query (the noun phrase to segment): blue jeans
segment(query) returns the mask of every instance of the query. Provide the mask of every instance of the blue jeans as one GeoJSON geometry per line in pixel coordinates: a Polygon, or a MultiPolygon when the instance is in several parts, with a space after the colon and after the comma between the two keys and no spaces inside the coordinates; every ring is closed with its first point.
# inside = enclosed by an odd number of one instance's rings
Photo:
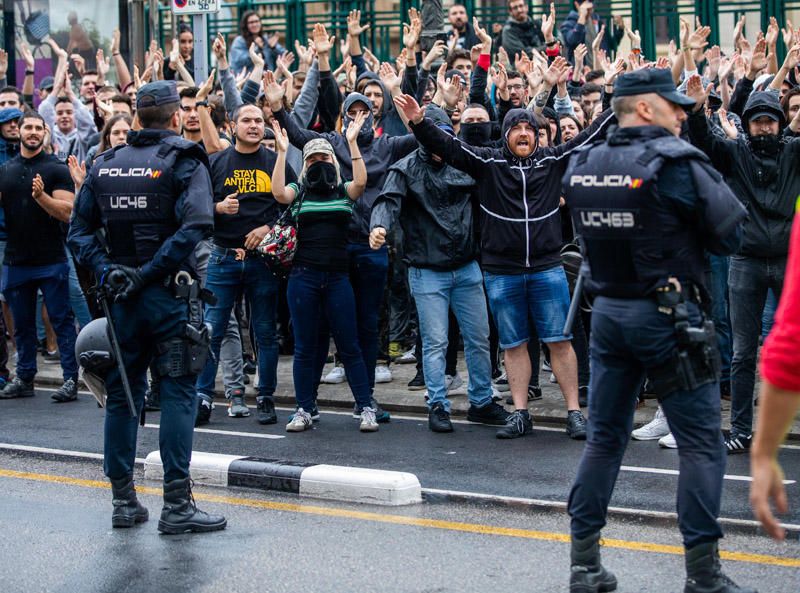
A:
{"type": "MultiPolygon", "coordinates": [[[[569,498],[568,508],[571,518],[571,532],[575,538],[585,538],[603,529],[609,502],[630,436],[640,387],[648,370],[664,363],[677,346],[673,320],[658,311],[657,303],[651,299],[615,299],[599,297],[594,300],[590,340],[591,375],[587,442],[569,498]]],[[[685,546],[690,547],[719,539],[722,535],[718,521],[726,457],[721,434],[719,383],[711,383],[690,391],[675,391],[662,398],[660,403],[677,443],[680,462],[677,502],[678,520],[685,546]]],[[[691,325],[698,326],[701,320],[698,308],[691,304],[689,313],[691,325]]]]}
{"type": "Polygon", "coordinates": [[[69,291],[70,305],[80,328],[88,324],[92,319],[85,297],[78,278],[77,272],[72,254],[67,247],[67,261],[69,268],[69,291]]]}
{"type": "Polygon", "coordinates": [[[355,298],[358,340],[366,368],[370,390],[374,389],[375,368],[378,354],[378,319],[388,275],[388,251],[385,246],[378,250],[372,250],[368,245],[348,244],[347,248],[350,261],[349,275],[355,298]]]}
{"type": "Polygon", "coordinates": [[[197,381],[197,393],[208,398],[213,398],[215,381],[222,342],[237,297],[243,290],[251,306],[251,323],[255,336],[255,344],[258,350],[258,396],[274,396],[277,383],[278,346],[276,332],[277,303],[279,282],[260,257],[249,257],[243,261],[236,261],[234,251],[215,247],[209,259],[206,286],[217,298],[217,304],[205,306],[205,319],[212,327],[212,353],[197,381]]]}
{"type": "MultiPolygon", "coordinates": [[[[175,298],[171,290],[155,284],[147,287],[130,302],[112,304],[111,311],[135,405],[140,415],[144,402],[144,396],[147,386],[147,369],[155,353],[155,346],[172,338],[182,336],[188,320],[188,306],[185,300],[175,298]]],[[[173,377],[167,376],[160,377],[160,414],[159,447],[164,468],[164,481],[188,478],[197,405],[195,394],[196,375],[173,377]]],[[[137,433],[139,424],[138,418],[131,417],[118,370],[115,365],[107,374],[105,381],[108,395],[105,413],[104,468],[107,477],[117,479],[133,473],[136,454],[137,433]]]]}
{"type": "Polygon", "coordinates": [[[774,318],[778,304],[778,300],[773,291],[770,289],[767,294],[767,298],[762,316],[762,326],[761,337],[766,338],[771,330],[774,322],[774,318]]]}
{"type": "MultiPolygon", "coordinates": [[[[321,318],[325,318],[334,338],[338,355],[344,366],[347,379],[356,402],[361,407],[370,406],[371,392],[367,375],[367,370],[358,341],[355,300],[353,290],[347,274],[343,272],[325,272],[302,266],[295,266],[290,275],[287,291],[287,300],[294,328],[295,346],[293,368],[294,385],[297,405],[307,411],[311,410],[315,403],[315,369],[319,354],[318,349],[321,318]]],[[[324,351],[327,356],[327,344],[324,351]]]]}
{"type": "Polygon", "coordinates": [[[762,326],[762,317],[769,288],[779,300],[782,291],[787,257],[771,258],[755,258],[743,256],[731,256],[729,278],[731,323],[733,334],[733,355],[731,369],[731,420],[732,430],[743,435],[748,435],[752,432],[753,412],[753,401],[757,355],[762,326]]]}
{"type": "Polygon", "coordinates": [[[729,268],[729,256],[723,256],[709,255],[711,271],[709,284],[712,300],[712,308],[711,315],[714,323],[721,360],[721,382],[729,382],[732,353],[732,343],[728,284],[729,268]]]}
{"type": "Polygon", "coordinates": [[[465,355],[469,375],[468,396],[471,405],[482,407],[492,402],[491,367],[489,348],[489,326],[480,268],[475,261],[460,268],[446,272],[410,267],[408,272],[409,286],[417,308],[423,352],[423,368],[428,394],[428,405],[442,404],[448,412],[450,408],[445,383],[446,352],[448,347],[448,309],[452,308],[463,336],[465,355]]]}
{"type": "Polygon", "coordinates": [[[530,341],[528,315],[533,322],[540,340],[544,343],[570,340],[572,335],[564,336],[563,331],[569,309],[570,299],[568,284],[564,270],[560,264],[552,268],[538,272],[521,274],[502,274],[483,273],[491,311],[498,329],[500,345],[502,349],[510,349],[530,341]]]}
{"type": "Polygon", "coordinates": [[[14,331],[18,354],[17,374],[22,380],[32,381],[37,372],[37,345],[36,322],[37,292],[41,290],[51,323],[56,334],[64,380],[72,379],[77,380],[78,370],[75,354],[75,342],[77,335],[74,323],[74,316],[69,303],[68,266],[65,262],[44,266],[3,266],[2,290],[14,318],[14,331]]]}

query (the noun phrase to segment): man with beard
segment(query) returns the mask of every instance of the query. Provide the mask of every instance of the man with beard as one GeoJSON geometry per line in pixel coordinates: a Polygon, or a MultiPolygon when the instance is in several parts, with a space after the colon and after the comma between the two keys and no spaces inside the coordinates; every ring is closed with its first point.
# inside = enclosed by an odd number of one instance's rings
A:
{"type": "Polygon", "coordinates": [[[194,87],[188,87],[180,91],[180,114],[181,118],[182,134],[185,139],[202,145],[202,132],[199,115],[197,107],[197,94],[200,88],[194,87]]]}
{"type": "Polygon", "coordinates": [[[452,28],[452,35],[456,35],[456,40],[455,47],[469,51],[474,46],[481,42],[475,33],[469,20],[465,6],[461,4],[455,4],[450,7],[448,14],[448,21],[452,28]]]}
{"type": "Polygon", "coordinates": [[[800,192],[800,176],[796,175],[800,139],[783,136],[781,132],[785,124],[784,114],[776,93],[772,91],[755,91],[748,98],[741,118],[745,133],[734,140],[711,133],[703,107],[708,94],[699,77],[695,76],[688,80],[687,94],[697,102],[689,118],[690,140],[711,158],[714,165],[724,176],[737,196],[747,207],[749,216],[744,226],[744,240],[741,248],[730,260],[729,280],[731,325],[733,336],[733,356],[731,366],[731,431],[725,442],[729,453],[749,452],[752,440],[753,402],[756,362],[764,304],[769,288],[779,298],[782,291],[795,202],[800,192]]]}
{"type": "Polygon", "coordinates": [[[552,36],[552,25],[554,25],[554,18],[548,32],[543,32],[543,27],[536,21],[529,16],[528,0],[508,0],[509,17],[503,27],[501,35],[501,45],[511,57],[521,52],[525,52],[530,56],[533,49],[542,51],[547,43],[548,46],[555,45],[555,40],[552,36]]]}
{"type": "MultiPolygon", "coordinates": [[[[277,422],[273,398],[277,383],[278,348],[276,328],[279,282],[254,251],[280,215],[279,206],[271,191],[271,176],[277,156],[261,145],[264,135],[265,123],[262,111],[256,105],[241,105],[233,115],[235,145],[212,156],[211,173],[215,206],[213,245],[208,263],[206,288],[215,294],[217,302],[206,307],[206,317],[211,326],[211,348],[214,356],[209,357],[197,383],[199,401],[198,424],[208,423],[211,412],[218,358],[226,326],[234,321],[230,313],[241,291],[245,294],[250,305],[250,320],[258,353],[258,421],[263,425],[277,422]]],[[[230,400],[229,415],[233,417],[250,416],[242,390],[226,393],[230,400]]],[[[286,178],[291,182],[296,181],[295,173],[287,165],[286,178]]]]}
{"type": "MultiPolygon", "coordinates": [[[[517,438],[533,432],[532,421],[527,409],[529,380],[532,372],[527,346],[530,339],[529,318],[533,320],[540,340],[548,344],[551,352],[551,362],[567,405],[567,435],[579,440],[586,437],[586,424],[579,405],[577,360],[568,335],[562,335],[569,303],[568,286],[560,255],[563,242],[559,212],[561,189],[559,182],[572,151],[602,134],[611,121],[611,113],[606,113],[571,142],[544,148],[539,145],[540,119],[528,110],[512,109],[503,122],[503,147],[494,148],[469,146],[442,131],[426,118],[412,97],[404,95],[395,101],[412,125],[412,131],[423,146],[455,167],[475,176],[482,211],[481,236],[481,259],[490,306],[497,325],[515,410],[497,434],[498,438],[517,438]]],[[[568,67],[566,61],[559,57],[545,74],[545,85],[551,89],[568,67]]]]}
{"type": "Polygon", "coordinates": [[[1,288],[13,315],[18,356],[16,378],[5,386],[0,398],[32,397],[34,393],[34,378],[37,372],[36,355],[36,317],[37,293],[41,290],[58,342],[64,383],[51,397],[58,402],[76,401],[78,370],[75,355],[76,334],[73,314],[69,299],[68,269],[63,224],[69,221],[74,199],[74,186],[67,166],[55,157],[44,152],[45,120],[36,112],[28,111],[19,118],[20,154],[0,167],[0,198],[5,216],[7,237],[1,288]]]}
{"type": "MultiPolygon", "coordinates": [[[[489,324],[480,268],[477,261],[478,242],[473,222],[473,204],[475,200],[475,182],[470,176],[444,163],[443,159],[424,148],[420,148],[392,166],[371,213],[370,245],[374,249],[382,248],[398,217],[403,230],[405,257],[409,262],[408,280],[418,313],[422,342],[423,368],[428,392],[429,428],[434,432],[452,432],[445,376],[445,353],[448,347],[448,310],[452,308],[463,336],[469,379],[468,397],[471,404],[467,416],[469,421],[503,427],[509,414],[492,400],[491,367],[489,345],[489,324]]],[[[441,108],[429,104],[425,113],[441,129],[453,135],[450,119],[441,108]]]]}
{"type": "Polygon", "coordinates": [[[19,151],[19,142],[20,138],[18,122],[19,118],[23,113],[20,109],[15,107],[0,109],[0,166],[17,155],[19,151]]]}

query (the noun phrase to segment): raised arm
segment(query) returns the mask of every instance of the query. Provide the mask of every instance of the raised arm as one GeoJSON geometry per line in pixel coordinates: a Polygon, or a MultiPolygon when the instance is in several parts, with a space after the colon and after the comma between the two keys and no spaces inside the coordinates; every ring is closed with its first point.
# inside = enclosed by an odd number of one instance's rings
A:
{"type": "Polygon", "coordinates": [[[283,99],[285,92],[284,87],[275,81],[274,74],[270,71],[266,71],[263,76],[265,91],[265,97],[271,108],[274,116],[282,128],[286,130],[290,143],[301,150],[306,143],[314,139],[322,137],[330,139],[329,135],[325,135],[306,129],[300,128],[283,108],[283,99]]]}
{"type": "Polygon", "coordinates": [[[367,116],[366,112],[360,111],[355,118],[346,129],[346,138],[351,157],[353,178],[351,183],[347,187],[347,193],[351,200],[356,200],[362,195],[366,187],[367,181],[367,171],[357,143],[358,136],[367,116]]]}
{"type": "Polygon", "coordinates": [[[286,168],[286,156],[289,145],[289,140],[286,130],[282,129],[280,125],[277,121],[272,121],[272,127],[275,137],[277,158],[275,166],[272,173],[272,191],[273,195],[278,202],[282,204],[291,204],[294,200],[296,196],[296,191],[291,187],[286,186],[285,172],[286,168]]]}

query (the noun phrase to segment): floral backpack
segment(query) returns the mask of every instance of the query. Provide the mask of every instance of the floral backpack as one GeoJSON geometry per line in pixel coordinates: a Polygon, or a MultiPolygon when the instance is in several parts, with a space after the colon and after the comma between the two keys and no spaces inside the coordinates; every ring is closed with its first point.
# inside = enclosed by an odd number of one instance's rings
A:
{"type": "Polygon", "coordinates": [[[294,202],[284,211],[256,249],[259,254],[263,257],[267,265],[275,276],[286,277],[290,272],[297,247],[297,241],[299,226],[299,213],[305,193],[302,189],[294,202]]]}

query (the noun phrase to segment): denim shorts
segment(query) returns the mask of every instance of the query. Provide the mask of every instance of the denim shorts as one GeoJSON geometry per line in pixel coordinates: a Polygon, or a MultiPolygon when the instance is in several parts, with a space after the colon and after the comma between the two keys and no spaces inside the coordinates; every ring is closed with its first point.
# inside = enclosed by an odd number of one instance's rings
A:
{"type": "Polygon", "coordinates": [[[535,327],[539,338],[544,343],[571,340],[571,334],[566,336],[563,333],[570,302],[570,298],[567,280],[563,267],[558,266],[538,272],[514,275],[494,274],[484,271],[484,281],[492,314],[498,330],[500,346],[504,349],[514,348],[530,340],[529,318],[535,327]]]}

